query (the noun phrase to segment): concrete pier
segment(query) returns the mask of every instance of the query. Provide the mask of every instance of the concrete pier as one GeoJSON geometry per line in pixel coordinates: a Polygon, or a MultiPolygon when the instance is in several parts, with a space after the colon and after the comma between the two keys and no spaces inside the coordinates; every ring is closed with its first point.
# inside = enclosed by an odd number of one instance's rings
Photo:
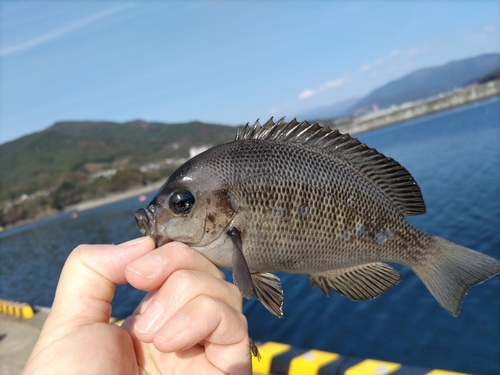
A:
{"type": "MultiPolygon", "coordinates": [[[[409,366],[404,364],[373,359],[349,357],[336,353],[325,352],[319,350],[294,347],[288,344],[272,342],[257,343],[261,357],[259,359],[252,357],[254,375],[315,375],[319,374],[330,375],[375,375],[396,373],[400,375],[430,374],[437,375],[468,375],[458,372],[409,366]]],[[[20,375],[35,345],[48,314],[48,309],[37,310],[32,318],[26,319],[16,316],[0,313],[0,375],[20,375]]]]}
{"type": "Polygon", "coordinates": [[[24,319],[16,316],[0,313],[0,374],[5,375],[20,375],[31,353],[34,346],[37,341],[43,325],[48,315],[48,310],[41,309],[36,311],[33,317],[29,319],[24,319]]]}
{"type": "Polygon", "coordinates": [[[403,121],[448,109],[450,108],[500,95],[500,80],[495,80],[484,84],[467,87],[441,94],[437,96],[424,99],[418,101],[405,103],[374,111],[360,117],[354,118],[339,118],[331,120],[318,120],[320,125],[336,129],[343,133],[356,134],[386,126],[403,121]]]}

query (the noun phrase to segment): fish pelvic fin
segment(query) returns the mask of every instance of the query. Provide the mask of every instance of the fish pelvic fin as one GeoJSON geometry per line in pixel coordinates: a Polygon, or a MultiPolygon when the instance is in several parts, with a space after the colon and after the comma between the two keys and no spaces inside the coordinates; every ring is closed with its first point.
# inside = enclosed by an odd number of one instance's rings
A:
{"type": "Polygon", "coordinates": [[[333,290],[339,294],[357,301],[373,299],[400,282],[401,276],[398,271],[384,263],[376,262],[378,263],[371,263],[340,269],[336,269],[320,273],[310,275],[310,280],[313,287],[317,286],[329,297],[329,290],[333,290]]]}
{"type": "Polygon", "coordinates": [[[280,280],[276,275],[269,273],[254,273],[256,274],[251,274],[256,298],[273,314],[281,318],[283,317],[282,309],[284,296],[280,280]]]}
{"type": "Polygon", "coordinates": [[[477,285],[500,273],[500,261],[494,258],[471,249],[466,248],[436,236],[432,236],[435,245],[432,251],[432,255],[427,263],[421,266],[411,267],[425,285],[441,306],[454,316],[458,315],[461,307],[462,301],[468,289],[473,286],[477,285]]]}

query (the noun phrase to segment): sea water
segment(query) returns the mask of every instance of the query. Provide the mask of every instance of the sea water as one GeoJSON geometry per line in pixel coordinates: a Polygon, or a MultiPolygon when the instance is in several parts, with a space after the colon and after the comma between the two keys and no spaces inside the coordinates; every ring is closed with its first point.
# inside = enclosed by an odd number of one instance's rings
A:
{"type": "MultiPolygon", "coordinates": [[[[245,301],[244,312],[248,319],[250,334],[254,342],[277,341],[305,348],[314,348],[362,358],[372,358],[431,368],[439,368],[477,374],[500,374],[500,275],[469,290],[457,319],[442,309],[414,274],[407,268],[395,265],[404,278],[398,285],[372,301],[355,302],[334,293],[328,298],[320,291],[312,289],[308,277],[279,274],[284,288],[284,319],[272,315],[255,299],[245,301]]],[[[361,141],[398,161],[410,171],[420,186],[427,206],[427,214],[408,218],[414,225],[428,232],[500,259],[500,99],[492,99],[418,118],[357,135],[361,141]]],[[[0,297],[43,306],[51,306],[60,271],[71,249],[82,243],[119,243],[139,236],[132,213],[144,204],[133,198],[78,213],[76,220],[68,213],[0,233],[0,297]]],[[[118,287],[113,304],[113,316],[124,317],[132,312],[144,294],[126,285],[118,287]]]]}

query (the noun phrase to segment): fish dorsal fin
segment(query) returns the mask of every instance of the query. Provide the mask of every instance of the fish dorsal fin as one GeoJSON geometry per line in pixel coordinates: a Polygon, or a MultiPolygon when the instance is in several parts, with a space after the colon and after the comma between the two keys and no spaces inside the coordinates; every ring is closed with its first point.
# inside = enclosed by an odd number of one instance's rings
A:
{"type": "Polygon", "coordinates": [[[328,127],[323,127],[317,123],[310,124],[306,121],[299,122],[295,119],[287,123],[283,118],[276,122],[272,118],[262,126],[257,119],[253,126],[246,125],[244,129],[237,133],[236,140],[258,139],[300,144],[315,148],[338,157],[350,165],[379,189],[398,209],[404,216],[424,214],[426,210],[421,191],[411,174],[395,160],[386,156],[347,134],[342,134],[337,130],[333,130],[328,127]]]}

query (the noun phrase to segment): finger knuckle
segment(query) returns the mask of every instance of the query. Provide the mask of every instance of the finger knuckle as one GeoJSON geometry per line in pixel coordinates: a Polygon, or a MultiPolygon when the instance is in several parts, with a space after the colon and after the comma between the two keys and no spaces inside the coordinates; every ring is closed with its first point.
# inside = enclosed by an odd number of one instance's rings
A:
{"type": "Polygon", "coordinates": [[[198,281],[196,277],[191,270],[185,270],[181,269],[174,272],[169,278],[169,282],[173,284],[177,288],[180,290],[187,290],[191,289],[196,285],[198,281]]]}
{"type": "Polygon", "coordinates": [[[73,259],[82,258],[89,250],[90,245],[82,244],[80,245],[79,245],[75,248],[73,250],[70,254],[68,258],[69,259],[73,259]]]}
{"type": "Polygon", "coordinates": [[[235,316],[236,316],[239,321],[240,325],[240,327],[243,327],[243,331],[246,332],[248,331],[248,321],[245,315],[241,312],[237,311],[235,316]]]}
{"type": "Polygon", "coordinates": [[[221,310],[221,302],[209,296],[205,295],[201,295],[196,298],[199,305],[202,306],[203,310],[208,314],[214,315],[218,313],[217,312],[221,310]]]}
{"type": "Polygon", "coordinates": [[[171,242],[156,250],[168,261],[168,263],[175,269],[180,267],[184,267],[188,264],[192,264],[196,255],[196,252],[188,246],[182,243],[178,242],[171,242]]]}

